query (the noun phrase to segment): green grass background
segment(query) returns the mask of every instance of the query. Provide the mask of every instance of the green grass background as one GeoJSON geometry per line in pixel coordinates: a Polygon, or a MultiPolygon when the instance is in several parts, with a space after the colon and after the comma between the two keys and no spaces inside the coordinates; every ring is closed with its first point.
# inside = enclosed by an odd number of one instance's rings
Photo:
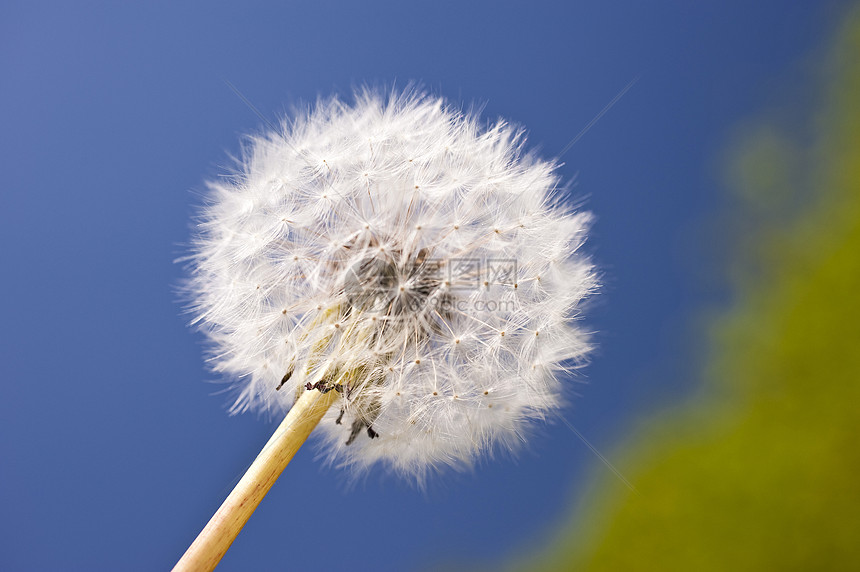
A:
{"type": "Polygon", "coordinates": [[[527,570],[698,570],[860,570],[860,9],[847,16],[827,55],[817,59],[812,79],[821,85],[802,117],[759,126],[735,148],[730,180],[736,207],[725,221],[738,235],[728,258],[734,301],[726,312],[712,320],[711,346],[702,389],[693,403],[662,415],[639,428],[630,442],[612,456],[641,494],[635,494],[604,478],[586,496],[562,534],[540,556],[522,559],[515,568],[527,570]]]}

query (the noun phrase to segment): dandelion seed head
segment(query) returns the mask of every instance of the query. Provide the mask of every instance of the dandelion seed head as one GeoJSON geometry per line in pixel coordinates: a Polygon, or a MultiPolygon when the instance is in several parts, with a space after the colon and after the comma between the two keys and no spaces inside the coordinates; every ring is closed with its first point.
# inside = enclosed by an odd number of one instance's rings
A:
{"type": "Polygon", "coordinates": [[[563,405],[563,373],[582,364],[591,347],[579,321],[583,300],[597,288],[593,265],[581,251],[591,216],[564,204],[555,164],[525,151],[523,132],[502,121],[484,128],[477,117],[460,111],[440,99],[416,92],[387,95],[363,90],[350,106],[335,98],[323,101],[279,130],[249,138],[236,174],[210,183],[210,195],[199,216],[187,289],[196,323],[210,338],[213,368],[232,381],[237,395],[231,411],[286,411],[308,385],[337,390],[341,397],[318,427],[332,462],[364,469],[380,464],[420,480],[430,471],[446,466],[467,467],[484,452],[518,447],[528,427],[563,405]]]}

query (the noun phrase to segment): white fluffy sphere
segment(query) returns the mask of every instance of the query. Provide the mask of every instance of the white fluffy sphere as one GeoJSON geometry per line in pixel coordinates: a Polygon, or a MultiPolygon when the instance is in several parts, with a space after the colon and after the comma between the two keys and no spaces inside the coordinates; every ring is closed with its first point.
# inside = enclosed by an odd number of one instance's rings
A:
{"type": "Polygon", "coordinates": [[[319,426],[333,459],[362,469],[380,462],[402,473],[422,478],[430,469],[446,465],[465,467],[483,452],[517,446],[529,424],[561,406],[563,391],[559,373],[581,364],[590,347],[577,321],[583,300],[597,287],[592,263],[579,252],[591,217],[562,204],[554,164],[523,152],[523,133],[502,122],[483,128],[477,118],[421,93],[383,95],[361,91],[352,106],[331,98],[277,131],[249,139],[238,173],[210,184],[211,194],[200,214],[188,286],[197,323],[212,341],[212,365],[234,383],[238,393],[233,410],[287,410],[307,387],[339,392],[340,398],[319,426]]]}

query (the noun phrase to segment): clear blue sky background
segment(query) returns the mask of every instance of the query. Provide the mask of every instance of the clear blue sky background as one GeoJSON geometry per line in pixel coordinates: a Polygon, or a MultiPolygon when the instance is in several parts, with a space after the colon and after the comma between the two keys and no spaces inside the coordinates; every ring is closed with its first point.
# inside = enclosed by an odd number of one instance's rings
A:
{"type": "MultiPolygon", "coordinates": [[[[484,103],[487,118],[502,116],[525,125],[546,156],[554,156],[635,76],[640,81],[565,156],[562,172],[599,218],[590,245],[608,283],[589,319],[601,347],[567,417],[603,451],[622,441],[640,416],[690,394],[703,339],[695,320],[721,299],[721,285],[713,266],[725,237],[711,217],[724,205],[719,160],[739,123],[803,94],[799,59],[816,49],[838,20],[841,3],[833,1],[624,2],[339,2],[200,4],[181,2],[120,7],[90,3],[4,2],[0,10],[0,381],[0,570],[157,570],[171,567],[222,500],[278,421],[228,415],[202,360],[202,338],[188,330],[173,291],[183,272],[172,260],[181,254],[202,182],[222,172],[241,135],[262,123],[223,82],[234,83],[266,116],[275,119],[292,105],[367,82],[402,85],[412,79],[455,101],[484,103]]],[[[539,432],[519,459],[493,459],[467,475],[444,475],[423,492],[378,473],[350,488],[342,471],[321,466],[311,445],[300,452],[223,560],[222,570],[420,570],[451,562],[494,564],[541,543],[568,514],[590,478],[616,478],[559,422],[539,432]]]]}

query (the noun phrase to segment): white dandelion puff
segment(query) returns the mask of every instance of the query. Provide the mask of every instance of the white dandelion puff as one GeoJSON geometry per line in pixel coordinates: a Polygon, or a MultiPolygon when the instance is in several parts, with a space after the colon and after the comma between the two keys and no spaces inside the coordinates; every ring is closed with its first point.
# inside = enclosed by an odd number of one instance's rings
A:
{"type": "Polygon", "coordinates": [[[363,90],[351,106],[331,98],[279,129],[249,139],[237,174],[211,183],[211,195],[201,211],[191,259],[192,272],[188,287],[196,323],[211,339],[213,367],[234,383],[238,395],[232,410],[287,411],[304,391],[337,392],[337,399],[318,427],[333,462],[363,469],[379,464],[421,480],[430,469],[467,466],[484,452],[517,447],[529,425],[563,405],[564,372],[582,364],[591,347],[579,321],[583,300],[597,288],[593,265],[581,251],[591,217],[565,204],[556,165],[525,151],[523,132],[502,121],[484,128],[475,115],[464,113],[439,99],[415,92],[385,95],[363,90]]]}

